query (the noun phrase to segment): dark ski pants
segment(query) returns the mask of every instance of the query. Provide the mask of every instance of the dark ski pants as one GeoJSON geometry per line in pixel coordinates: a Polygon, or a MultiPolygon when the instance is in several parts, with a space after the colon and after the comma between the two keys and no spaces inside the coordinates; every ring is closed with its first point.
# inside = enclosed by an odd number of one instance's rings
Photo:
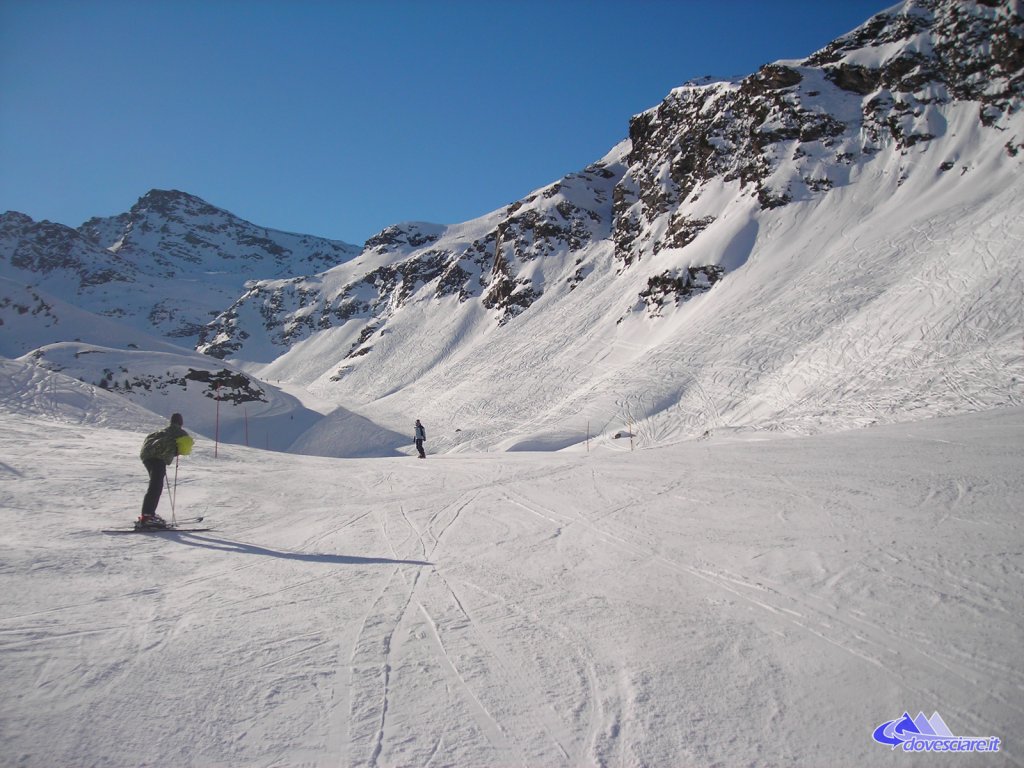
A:
{"type": "Polygon", "coordinates": [[[426,456],[423,445],[424,441],[423,439],[415,439],[415,445],[419,455],[419,458],[425,458],[426,456]]]}
{"type": "Polygon", "coordinates": [[[149,474],[149,485],[143,502],[141,514],[147,516],[155,514],[162,492],[165,481],[166,471],[166,463],[160,459],[147,459],[143,462],[149,474]]]}

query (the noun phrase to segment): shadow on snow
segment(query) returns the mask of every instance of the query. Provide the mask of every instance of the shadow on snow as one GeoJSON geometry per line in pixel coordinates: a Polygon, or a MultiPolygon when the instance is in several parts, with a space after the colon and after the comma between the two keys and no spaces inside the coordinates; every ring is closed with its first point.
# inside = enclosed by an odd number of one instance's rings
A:
{"type": "Polygon", "coordinates": [[[200,535],[179,531],[168,537],[190,546],[220,551],[273,557],[283,559],[328,564],[401,564],[426,566],[434,564],[426,561],[363,557],[329,554],[293,552],[281,551],[246,543],[200,535]]]}

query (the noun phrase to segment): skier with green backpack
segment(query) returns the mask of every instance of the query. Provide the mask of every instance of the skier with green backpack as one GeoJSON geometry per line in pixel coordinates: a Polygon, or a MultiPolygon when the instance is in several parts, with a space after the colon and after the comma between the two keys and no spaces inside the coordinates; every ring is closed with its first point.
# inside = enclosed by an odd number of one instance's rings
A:
{"type": "Polygon", "coordinates": [[[193,439],[182,427],[184,419],[180,413],[176,413],[171,416],[170,423],[166,428],[149,434],[145,439],[140,453],[140,457],[149,475],[149,485],[144,499],[140,516],[135,524],[135,529],[158,529],[167,527],[166,521],[155,514],[166,479],[166,468],[180,455],[187,455],[192,451],[193,439]]]}

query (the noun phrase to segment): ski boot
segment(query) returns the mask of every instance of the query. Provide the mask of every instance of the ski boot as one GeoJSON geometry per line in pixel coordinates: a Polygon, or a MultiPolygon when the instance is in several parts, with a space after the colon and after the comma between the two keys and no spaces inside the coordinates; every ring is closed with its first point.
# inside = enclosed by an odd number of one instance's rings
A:
{"type": "Polygon", "coordinates": [[[168,524],[164,519],[157,515],[141,515],[135,522],[135,530],[155,530],[168,528],[168,524]]]}

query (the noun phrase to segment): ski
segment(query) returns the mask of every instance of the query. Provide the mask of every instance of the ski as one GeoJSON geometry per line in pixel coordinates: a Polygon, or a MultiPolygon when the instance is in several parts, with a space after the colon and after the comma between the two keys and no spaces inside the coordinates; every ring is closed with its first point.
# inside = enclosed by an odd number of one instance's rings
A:
{"type": "Polygon", "coordinates": [[[113,534],[122,533],[143,533],[168,531],[185,532],[199,532],[211,530],[210,528],[182,528],[181,525],[194,525],[199,523],[204,520],[204,516],[196,516],[187,518],[177,519],[162,528],[155,527],[149,528],[117,529],[111,529],[103,530],[100,532],[113,534]]]}
{"type": "Polygon", "coordinates": [[[166,528],[116,529],[107,529],[100,531],[105,534],[138,534],[161,533],[191,533],[209,531],[214,530],[211,528],[189,528],[167,527],[166,528]]]}
{"type": "Polygon", "coordinates": [[[193,517],[177,519],[172,525],[191,524],[195,524],[200,522],[204,520],[204,516],[197,516],[193,517]]]}

